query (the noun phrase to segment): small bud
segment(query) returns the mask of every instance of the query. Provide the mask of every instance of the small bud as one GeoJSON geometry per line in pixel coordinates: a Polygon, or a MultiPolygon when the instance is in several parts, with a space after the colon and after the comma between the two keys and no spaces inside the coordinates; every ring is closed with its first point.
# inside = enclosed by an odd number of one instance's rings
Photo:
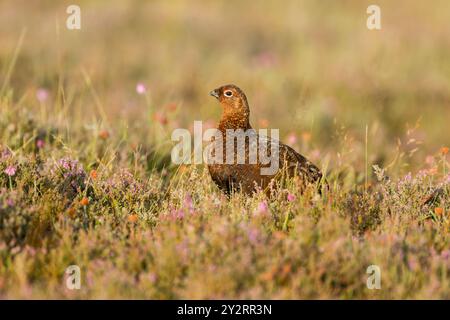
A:
{"type": "Polygon", "coordinates": [[[87,197],[83,197],[80,201],[80,204],[83,206],[87,206],[89,203],[89,199],[87,197]]]}
{"type": "Polygon", "coordinates": [[[127,218],[128,222],[132,223],[136,223],[138,219],[138,218],[137,214],[130,214],[127,218]]]}

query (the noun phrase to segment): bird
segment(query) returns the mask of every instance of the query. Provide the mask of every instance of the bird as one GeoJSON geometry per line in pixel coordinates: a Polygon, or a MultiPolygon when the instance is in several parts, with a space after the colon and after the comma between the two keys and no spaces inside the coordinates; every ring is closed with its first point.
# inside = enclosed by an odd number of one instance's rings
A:
{"type": "Polygon", "coordinates": [[[321,192],[321,183],[323,175],[319,168],[292,148],[270,137],[260,135],[252,127],[250,123],[250,109],[246,94],[237,86],[229,83],[211,91],[210,95],[216,98],[222,107],[222,114],[217,129],[218,135],[213,138],[210,152],[207,160],[207,164],[210,175],[215,184],[227,195],[240,191],[247,195],[251,195],[260,190],[268,191],[272,182],[279,182],[285,177],[296,177],[300,182],[301,193],[309,185],[315,184],[319,193],[321,192]],[[275,167],[277,170],[270,172],[268,162],[263,163],[259,154],[255,163],[250,161],[251,153],[258,153],[260,145],[266,147],[268,157],[277,162],[275,167]],[[227,131],[244,133],[245,143],[239,147],[236,137],[227,135],[227,131]],[[227,149],[235,150],[236,157],[227,157],[227,149]],[[245,152],[245,161],[239,161],[239,151],[245,152]],[[222,162],[214,161],[220,153],[222,162]],[[218,144],[223,144],[221,149],[218,144]],[[262,172],[265,167],[266,172],[262,172]]]}

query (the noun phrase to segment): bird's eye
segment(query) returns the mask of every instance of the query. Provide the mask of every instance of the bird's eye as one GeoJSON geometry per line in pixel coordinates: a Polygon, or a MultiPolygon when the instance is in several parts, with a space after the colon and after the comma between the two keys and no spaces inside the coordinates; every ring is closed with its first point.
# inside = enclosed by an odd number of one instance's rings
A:
{"type": "Polygon", "coordinates": [[[231,97],[233,94],[234,93],[230,90],[226,90],[224,93],[225,96],[227,97],[231,97]]]}

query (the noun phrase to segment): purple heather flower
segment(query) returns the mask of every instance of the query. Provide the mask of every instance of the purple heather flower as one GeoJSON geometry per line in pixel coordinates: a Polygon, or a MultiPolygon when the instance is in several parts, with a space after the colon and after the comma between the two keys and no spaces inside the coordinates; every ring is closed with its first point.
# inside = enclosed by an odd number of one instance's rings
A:
{"type": "Polygon", "coordinates": [[[294,194],[289,193],[287,196],[287,200],[290,202],[291,202],[295,201],[296,197],[294,194]]]}
{"type": "Polygon", "coordinates": [[[189,194],[188,193],[185,197],[184,201],[184,205],[189,211],[191,214],[194,210],[193,201],[191,195],[189,194]]]}
{"type": "Polygon", "coordinates": [[[78,160],[73,160],[69,158],[63,158],[59,160],[57,164],[60,170],[62,171],[64,178],[78,176],[85,176],[85,173],[82,165],[80,164],[79,164],[78,160]]]}
{"type": "Polygon", "coordinates": [[[37,254],[37,250],[34,248],[30,246],[26,246],[25,249],[28,254],[33,257],[37,254]]]}
{"type": "Polygon", "coordinates": [[[10,177],[15,175],[16,174],[16,170],[17,170],[15,166],[9,166],[4,170],[4,174],[5,172],[9,177],[10,175],[10,177]]]}
{"type": "Polygon", "coordinates": [[[268,206],[267,201],[261,201],[258,205],[257,209],[255,210],[254,214],[264,214],[268,212],[268,206]]]}
{"type": "Polygon", "coordinates": [[[449,259],[450,255],[450,250],[445,250],[441,252],[441,257],[446,260],[449,259]]]}
{"type": "Polygon", "coordinates": [[[40,149],[43,148],[45,143],[44,142],[42,139],[38,139],[36,142],[36,147],[40,149]]]}
{"type": "Polygon", "coordinates": [[[63,158],[58,160],[56,165],[51,168],[51,173],[56,174],[60,177],[64,179],[71,187],[74,190],[84,186],[84,182],[86,178],[86,173],[84,170],[82,165],[76,160],[68,158],[63,158]]]}
{"type": "Polygon", "coordinates": [[[143,95],[146,91],[147,90],[145,85],[142,83],[138,83],[136,86],[136,92],[141,95],[143,95]]]}
{"type": "Polygon", "coordinates": [[[295,133],[290,133],[287,138],[287,141],[289,145],[295,145],[297,142],[297,137],[295,133]]]}
{"type": "Polygon", "coordinates": [[[187,257],[189,252],[189,246],[187,241],[182,241],[182,242],[177,244],[175,247],[177,253],[183,257],[187,257]]]}
{"type": "Polygon", "coordinates": [[[255,244],[257,242],[259,235],[259,231],[257,229],[253,228],[249,230],[248,231],[248,238],[251,243],[255,244]]]}
{"type": "Polygon", "coordinates": [[[3,160],[9,158],[11,155],[11,151],[10,153],[9,149],[6,148],[2,150],[0,156],[0,160],[3,160]]]}
{"type": "Polygon", "coordinates": [[[151,283],[155,283],[157,281],[158,277],[156,273],[152,272],[148,275],[148,277],[151,283]]]}
{"type": "Polygon", "coordinates": [[[176,218],[179,219],[183,219],[185,215],[185,212],[182,210],[176,210],[175,212],[176,214],[176,218]]]}
{"type": "Polygon", "coordinates": [[[48,99],[49,93],[47,89],[43,88],[38,88],[36,92],[36,97],[39,102],[44,102],[48,99]]]}
{"type": "Polygon", "coordinates": [[[174,220],[180,219],[181,221],[184,218],[185,214],[184,210],[180,209],[172,209],[170,212],[170,214],[167,218],[174,220]]]}

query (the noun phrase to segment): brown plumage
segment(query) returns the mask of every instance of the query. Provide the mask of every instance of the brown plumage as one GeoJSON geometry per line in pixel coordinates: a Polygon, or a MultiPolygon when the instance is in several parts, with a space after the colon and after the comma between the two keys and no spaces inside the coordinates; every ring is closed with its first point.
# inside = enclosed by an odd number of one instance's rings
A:
{"type": "MultiPolygon", "coordinates": [[[[290,147],[272,139],[258,135],[252,128],[249,121],[250,112],[247,99],[243,91],[235,85],[226,85],[209,92],[212,96],[216,97],[222,106],[223,110],[218,129],[222,135],[223,142],[223,156],[224,164],[214,164],[208,161],[208,169],[213,180],[226,194],[239,190],[250,195],[260,187],[263,191],[275,177],[276,181],[281,177],[286,174],[290,177],[297,177],[300,181],[300,185],[302,189],[309,184],[319,184],[323,175],[317,167],[300,154],[290,147]],[[251,138],[245,138],[245,163],[241,164],[237,162],[237,156],[231,162],[225,164],[226,156],[226,145],[234,145],[235,155],[237,151],[236,139],[227,139],[226,132],[228,128],[234,130],[241,129],[250,133],[249,136],[255,135],[260,143],[265,143],[269,146],[274,143],[278,146],[279,158],[278,170],[273,174],[265,175],[261,173],[261,168],[266,168],[271,165],[261,163],[259,156],[257,162],[252,165],[249,161],[249,151],[259,150],[257,145],[249,142],[251,138]]],[[[271,149],[268,148],[268,157],[272,156],[271,149]]],[[[216,148],[210,153],[214,157],[216,148]]]]}

